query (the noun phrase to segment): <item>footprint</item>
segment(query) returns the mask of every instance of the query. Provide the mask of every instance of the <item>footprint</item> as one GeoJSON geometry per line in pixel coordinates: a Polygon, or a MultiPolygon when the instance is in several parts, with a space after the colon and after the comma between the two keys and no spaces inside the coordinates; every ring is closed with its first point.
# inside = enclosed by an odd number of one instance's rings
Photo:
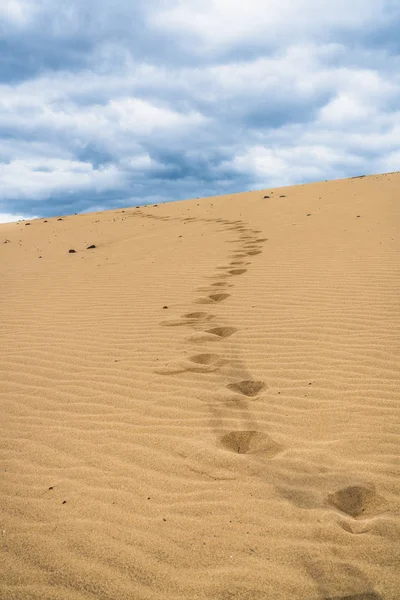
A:
{"type": "Polygon", "coordinates": [[[238,331],[236,328],[232,327],[216,327],[206,331],[206,333],[210,334],[223,338],[231,336],[233,334],[238,331]]]}
{"type": "Polygon", "coordinates": [[[227,286],[228,284],[228,282],[215,282],[217,283],[212,283],[211,286],[214,287],[220,287],[227,286]]]}
{"type": "Polygon", "coordinates": [[[318,559],[306,560],[306,568],[319,590],[319,597],[323,600],[383,600],[382,596],[376,592],[365,574],[361,571],[353,564],[346,563],[334,558],[336,554],[332,553],[330,557],[323,561],[318,559]]]}
{"type": "Polygon", "coordinates": [[[173,320],[165,321],[160,322],[160,325],[166,327],[175,327],[191,325],[192,321],[188,319],[186,320],[177,319],[173,320]]]}
{"type": "Polygon", "coordinates": [[[235,269],[228,271],[231,275],[239,275],[247,272],[247,269],[235,269]]]}
{"type": "Polygon", "coordinates": [[[251,251],[247,253],[247,256],[254,256],[262,253],[260,252],[262,251],[258,250],[256,251],[251,251]]]}
{"type": "Polygon", "coordinates": [[[210,315],[209,313],[205,312],[193,312],[183,315],[184,318],[189,319],[206,319],[206,318],[210,319],[214,317],[214,315],[210,315]]]}
{"type": "Polygon", "coordinates": [[[377,494],[373,484],[361,485],[348,486],[328,495],[327,499],[329,503],[341,511],[355,518],[374,515],[382,509],[386,503],[385,499],[377,494]]]}
{"type": "Polygon", "coordinates": [[[160,375],[176,375],[189,372],[200,373],[210,373],[215,371],[227,362],[222,359],[216,354],[201,354],[192,356],[187,360],[176,361],[168,364],[166,366],[157,368],[154,372],[160,375]]]}
{"type": "Polygon", "coordinates": [[[259,238],[255,240],[255,242],[262,243],[268,241],[268,238],[259,238]]]}
{"type": "Polygon", "coordinates": [[[371,592],[366,592],[358,594],[354,594],[343,596],[335,596],[325,597],[324,600],[383,600],[382,596],[373,591],[371,592]]]}
{"type": "Polygon", "coordinates": [[[217,294],[210,294],[209,297],[211,300],[212,301],[218,303],[222,301],[223,301],[229,297],[230,297],[230,294],[224,293],[221,293],[217,294]]]}
{"type": "Polygon", "coordinates": [[[273,440],[266,434],[255,431],[232,431],[221,438],[221,442],[227,449],[240,454],[261,454],[267,457],[271,458],[283,450],[282,446],[273,440]]]}
{"type": "Polygon", "coordinates": [[[190,357],[189,360],[199,365],[215,366],[218,367],[222,365],[225,361],[219,357],[220,356],[216,354],[207,353],[203,354],[198,354],[190,357]]]}
{"type": "Polygon", "coordinates": [[[258,381],[248,380],[239,382],[233,383],[227,385],[227,388],[234,391],[249,397],[255,397],[260,391],[266,387],[264,382],[258,381]]]}
{"type": "Polygon", "coordinates": [[[206,298],[199,298],[194,301],[195,303],[200,304],[212,304],[221,302],[228,298],[231,294],[222,293],[218,293],[220,294],[211,294],[206,298]]]}

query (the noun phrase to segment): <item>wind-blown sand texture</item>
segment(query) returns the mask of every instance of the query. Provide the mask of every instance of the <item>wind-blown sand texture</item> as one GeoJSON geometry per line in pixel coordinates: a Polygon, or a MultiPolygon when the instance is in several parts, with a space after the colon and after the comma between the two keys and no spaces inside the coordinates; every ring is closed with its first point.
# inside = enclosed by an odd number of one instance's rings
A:
{"type": "Polygon", "coordinates": [[[396,600],[400,599],[399,370],[399,174],[389,174],[91,214],[0,225],[1,297],[1,371],[0,598],[8,600],[211,600],[396,600]]]}

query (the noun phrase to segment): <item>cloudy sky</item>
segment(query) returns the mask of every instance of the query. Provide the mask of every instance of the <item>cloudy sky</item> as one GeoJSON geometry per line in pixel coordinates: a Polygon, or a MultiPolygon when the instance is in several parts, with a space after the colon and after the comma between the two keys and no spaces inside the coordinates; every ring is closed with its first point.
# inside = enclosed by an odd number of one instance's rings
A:
{"type": "Polygon", "coordinates": [[[0,0],[0,220],[7,221],[23,216],[47,216],[220,194],[297,183],[397,170],[400,166],[400,0],[193,0],[0,0]]]}

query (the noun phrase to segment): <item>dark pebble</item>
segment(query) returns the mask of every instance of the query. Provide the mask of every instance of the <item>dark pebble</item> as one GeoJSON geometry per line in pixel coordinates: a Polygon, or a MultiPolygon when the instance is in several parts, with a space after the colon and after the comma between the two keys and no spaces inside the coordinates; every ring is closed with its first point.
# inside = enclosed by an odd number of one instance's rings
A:
{"type": "Polygon", "coordinates": [[[97,246],[93,244],[91,245],[90,245],[86,248],[89,249],[95,249],[96,247],[97,246]]]}
{"type": "Polygon", "coordinates": [[[168,306],[163,306],[163,309],[168,309],[168,306]]]}
{"type": "Polygon", "coordinates": [[[271,197],[267,195],[263,197],[265,198],[264,199],[270,198],[271,197]]]}
{"type": "Polygon", "coordinates": [[[26,226],[30,225],[30,223],[25,223],[25,227],[26,226]]]}
{"type": "Polygon", "coordinates": [[[70,248],[69,253],[76,253],[76,250],[75,249],[71,249],[70,248]]]}

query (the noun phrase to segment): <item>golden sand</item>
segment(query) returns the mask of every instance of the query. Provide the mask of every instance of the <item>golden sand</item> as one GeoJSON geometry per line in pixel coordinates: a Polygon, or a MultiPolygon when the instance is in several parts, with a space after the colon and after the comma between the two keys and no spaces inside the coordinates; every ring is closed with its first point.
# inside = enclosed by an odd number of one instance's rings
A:
{"type": "Polygon", "coordinates": [[[400,174],[389,174],[142,207],[0,225],[1,297],[0,301],[1,355],[0,599],[9,600],[346,600],[399,600],[400,592],[399,224],[400,174]]]}

